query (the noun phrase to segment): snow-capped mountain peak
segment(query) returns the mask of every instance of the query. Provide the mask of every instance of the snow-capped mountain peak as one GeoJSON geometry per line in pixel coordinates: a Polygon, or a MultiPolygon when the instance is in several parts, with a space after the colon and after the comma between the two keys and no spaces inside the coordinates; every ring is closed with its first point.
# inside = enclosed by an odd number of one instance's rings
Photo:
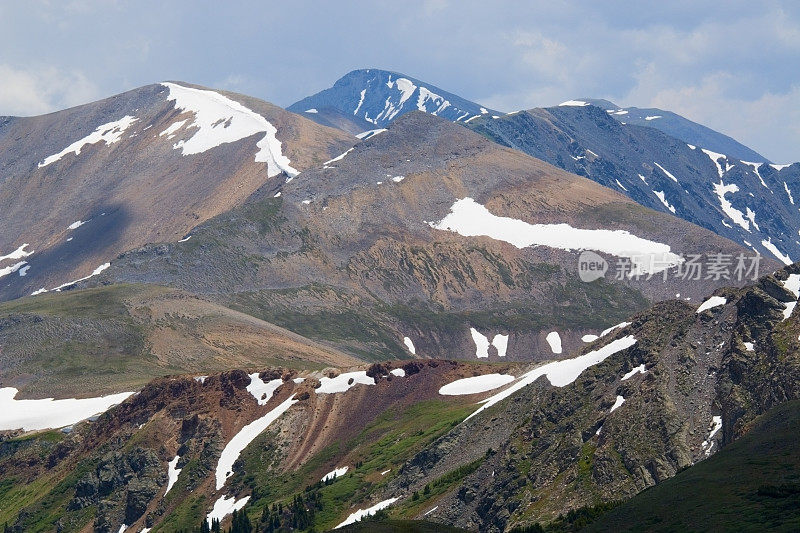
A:
{"type": "Polygon", "coordinates": [[[408,112],[419,110],[457,122],[465,121],[492,112],[484,107],[427,83],[400,73],[377,69],[354,70],[341,78],[331,87],[289,106],[288,110],[298,113],[322,124],[335,126],[356,133],[372,129],[384,127],[397,118],[408,112]]]}

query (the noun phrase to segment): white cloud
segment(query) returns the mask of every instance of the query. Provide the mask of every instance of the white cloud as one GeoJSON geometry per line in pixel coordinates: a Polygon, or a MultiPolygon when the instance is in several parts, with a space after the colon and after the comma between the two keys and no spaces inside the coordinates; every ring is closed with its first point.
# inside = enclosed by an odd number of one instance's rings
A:
{"type": "MultiPolygon", "coordinates": [[[[670,110],[729,135],[743,143],[754,148],[773,161],[786,163],[798,160],[797,148],[800,144],[800,108],[797,104],[800,100],[800,84],[792,86],[785,92],[765,92],[755,99],[747,99],[729,96],[726,87],[736,82],[735,75],[725,72],[718,72],[706,76],[696,84],[671,85],[654,82],[656,75],[649,79],[646,75],[624,100],[670,110]]],[[[654,72],[649,67],[646,72],[654,72]]]]}
{"type": "Polygon", "coordinates": [[[98,97],[98,89],[83,73],[75,71],[66,72],[54,67],[46,67],[35,70],[18,69],[6,64],[0,64],[0,115],[36,115],[88,102],[98,97]]]}
{"type": "Polygon", "coordinates": [[[797,17],[778,7],[750,12],[731,12],[721,16],[699,16],[679,24],[663,14],[633,24],[624,17],[608,17],[601,13],[590,13],[570,21],[557,20],[539,23],[535,29],[505,35],[507,54],[503,64],[517,76],[517,80],[508,80],[499,92],[474,98],[494,108],[510,111],[541,106],[551,106],[568,99],[586,97],[605,98],[624,106],[658,107],[673,111],[731,136],[774,160],[784,162],[800,159],[797,148],[800,144],[798,95],[800,80],[793,66],[800,60],[800,26],[796,24],[797,17]]]}
{"type": "Polygon", "coordinates": [[[213,9],[198,8],[186,0],[107,3],[101,0],[33,0],[24,3],[0,2],[0,80],[0,113],[34,114],[97,98],[96,84],[106,96],[152,82],[173,79],[226,88],[286,105],[325,87],[350,69],[374,67],[401,71],[503,112],[555,104],[572,98],[591,97],[606,98],[622,105],[648,106],[659,103],[735,137],[775,160],[799,159],[795,96],[800,85],[800,4],[786,0],[726,2],[724,8],[712,0],[677,0],[657,3],[614,0],[599,3],[540,0],[529,2],[496,2],[488,10],[484,1],[427,0],[409,3],[268,3],[246,0],[221,19],[213,9]],[[356,32],[344,21],[361,20],[356,32]]]}

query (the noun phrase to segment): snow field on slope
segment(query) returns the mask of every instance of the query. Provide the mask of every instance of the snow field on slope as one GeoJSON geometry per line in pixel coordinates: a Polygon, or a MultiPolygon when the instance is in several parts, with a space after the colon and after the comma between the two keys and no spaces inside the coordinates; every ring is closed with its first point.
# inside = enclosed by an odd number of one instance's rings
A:
{"type": "Polygon", "coordinates": [[[546,376],[553,386],[562,387],[570,384],[585,370],[603,361],[612,355],[630,347],[635,344],[636,340],[632,334],[627,336],[617,339],[602,347],[575,358],[552,362],[533,369],[523,375],[509,387],[482,401],[483,405],[477,410],[467,417],[468,420],[484,410],[494,405],[534,382],[542,376],[546,376]]]}
{"type": "Polygon", "coordinates": [[[657,273],[684,262],[680,256],[671,252],[669,245],[652,241],[638,237],[624,230],[582,229],[574,228],[568,224],[532,224],[516,219],[494,215],[488,209],[471,198],[467,197],[457,201],[451,206],[450,213],[440,221],[428,223],[434,229],[454,232],[467,237],[484,236],[510,243],[518,248],[533,246],[544,246],[568,251],[577,250],[592,250],[630,259],[632,264],[632,275],[641,274],[657,273]],[[654,257],[653,261],[648,260],[650,256],[654,257]]]}
{"type": "Polygon", "coordinates": [[[511,375],[499,374],[495,373],[459,379],[443,386],[438,391],[440,395],[450,395],[452,396],[474,394],[489,391],[505,385],[514,381],[515,377],[511,375]]]}
{"type": "Polygon", "coordinates": [[[84,146],[98,143],[104,140],[107,147],[115,143],[121,139],[123,133],[138,119],[132,116],[126,115],[121,119],[103,124],[99,126],[91,133],[66,147],[61,151],[46,158],[37,165],[40,169],[62,159],[65,155],[72,153],[79,156],[84,146]]]}
{"type": "Polygon", "coordinates": [[[80,399],[69,398],[56,400],[52,398],[29,400],[15,400],[18,389],[12,387],[0,388],[0,430],[9,430],[22,429],[27,431],[59,428],[69,426],[104,412],[114,405],[118,404],[131,396],[134,392],[125,392],[101,397],[80,399]]]}
{"type": "Polygon", "coordinates": [[[268,176],[273,177],[284,171],[291,178],[300,172],[291,167],[289,158],[282,154],[281,143],[276,137],[277,129],[261,115],[251,110],[242,104],[214,91],[186,87],[172,83],[166,82],[161,84],[169,89],[168,100],[173,101],[176,109],[194,114],[193,122],[184,126],[187,130],[193,127],[196,131],[187,139],[183,139],[174,144],[174,149],[181,149],[183,155],[199,154],[225,143],[231,143],[261,133],[265,134],[257,143],[258,151],[255,155],[255,162],[267,162],[268,176]]]}
{"type": "Polygon", "coordinates": [[[346,520],[337,525],[334,529],[338,529],[344,526],[352,524],[361,520],[365,517],[373,515],[379,511],[385,509],[398,500],[398,498],[390,498],[380,502],[366,509],[360,509],[350,514],[346,520]]]}
{"type": "Polygon", "coordinates": [[[232,468],[234,463],[238,458],[242,451],[263,431],[289,409],[293,404],[298,402],[293,395],[263,416],[244,426],[226,445],[221,454],[215,471],[216,483],[216,490],[220,490],[224,486],[225,482],[232,474],[232,468]]]}
{"type": "Polygon", "coordinates": [[[725,297],[717,296],[710,297],[699,306],[696,312],[698,314],[709,309],[727,304],[727,300],[725,297]]]}

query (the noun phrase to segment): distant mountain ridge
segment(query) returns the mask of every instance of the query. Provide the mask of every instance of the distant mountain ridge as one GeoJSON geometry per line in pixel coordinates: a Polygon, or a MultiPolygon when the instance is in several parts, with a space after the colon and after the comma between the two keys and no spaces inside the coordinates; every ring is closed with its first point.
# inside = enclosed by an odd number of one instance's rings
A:
{"type": "Polygon", "coordinates": [[[630,124],[655,128],[687,143],[705,148],[741,160],[753,162],[770,163],[771,161],[757,152],[728,136],[701,124],[692,121],[673,112],[655,108],[621,107],[607,100],[601,99],[581,98],[575,102],[583,101],[605,110],[615,119],[625,124],[630,124]]]}
{"type": "Polygon", "coordinates": [[[622,122],[619,116],[581,100],[573,100],[552,108],[539,108],[507,114],[497,119],[481,117],[465,125],[496,142],[519,150],[620,192],[646,207],[675,215],[735,241],[766,256],[774,257],[787,264],[800,258],[800,242],[797,231],[800,226],[800,204],[795,205],[795,191],[800,191],[800,164],[782,165],[745,161],[681,140],[650,126],[652,120],[641,126],[622,122]]]}
{"type": "Polygon", "coordinates": [[[355,134],[377,128],[385,128],[390,122],[411,111],[420,110],[456,122],[464,122],[479,116],[488,114],[497,115],[497,112],[425,82],[401,73],[378,69],[353,70],[335,82],[333,86],[290,105],[287,110],[303,115],[324,125],[338,127],[355,134]]]}

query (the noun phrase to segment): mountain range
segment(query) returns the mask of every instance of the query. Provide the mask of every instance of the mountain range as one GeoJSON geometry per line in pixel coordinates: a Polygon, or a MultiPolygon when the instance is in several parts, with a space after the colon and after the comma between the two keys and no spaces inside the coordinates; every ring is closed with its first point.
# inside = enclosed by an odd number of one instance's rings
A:
{"type": "Polygon", "coordinates": [[[792,408],[800,398],[800,321],[792,312],[800,295],[800,212],[792,196],[800,187],[800,164],[776,165],[732,139],[667,111],[618,107],[604,100],[570,100],[559,106],[503,114],[401,73],[369,69],[350,72],[329,88],[283,109],[252,97],[179,82],[148,85],[111,98],[39,117],[0,119],[0,467],[0,521],[11,531],[206,531],[220,520],[234,531],[364,530],[356,524],[393,531],[448,527],[471,531],[673,530],[688,527],[792,530],[796,526],[797,462],[792,460],[797,426],[792,408]],[[677,489],[693,495],[711,493],[740,516],[736,523],[708,505],[671,514],[659,503],[677,489]],[[734,495],[708,473],[744,487],[734,495]]]}
{"type": "Polygon", "coordinates": [[[625,194],[638,203],[652,209],[672,214],[737,242],[753,251],[789,264],[800,255],[800,242],[796,228],[800,226],[800,209],[795,205],[794,192],[800,185],[800,164],[782,165],[744,161],[671,137],[658,129],[619,122],[618,117],[586,102],[572,101],[554,108],[527,110],[494,119],[479,118],[467,126],[501,144],[517,149],[625,194]]]}
{"type": "Polygon", "coordinates": [[[702,147],[714,152],[721,153],[736,159],[760,163],[771,163],[768,159],[750,148],[745,146],[729,136],[722,134],[670,111],[654,108],[621,107],[607,100],[601,99],[582,98],[575,101],[597,106],[607,111],[610,115],[621,123],[655,128],[672,137],[682,140],[687,143],[702,147]]]}

